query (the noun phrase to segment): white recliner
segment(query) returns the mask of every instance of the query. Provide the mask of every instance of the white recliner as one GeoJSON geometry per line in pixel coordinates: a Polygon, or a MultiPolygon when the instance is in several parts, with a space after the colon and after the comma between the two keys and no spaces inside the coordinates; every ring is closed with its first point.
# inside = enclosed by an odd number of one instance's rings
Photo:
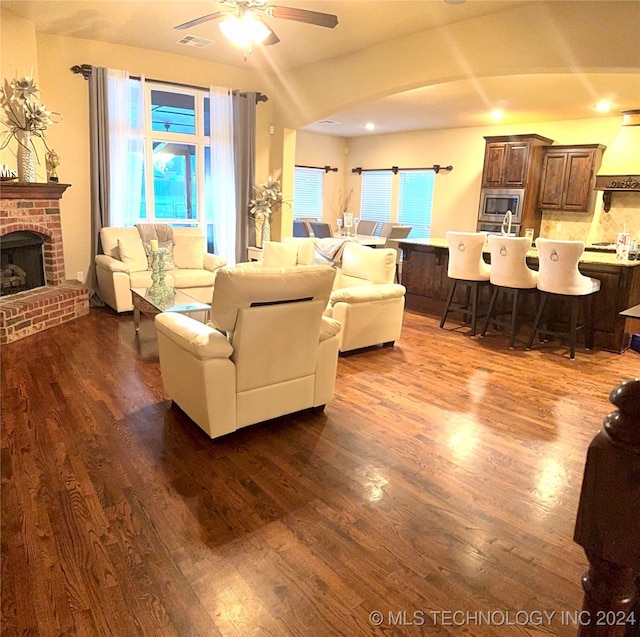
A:
{"type": "Polygon", "coordinates": [[[339,352],[350,351],[379,344],[393,345],[400,336],[402,327],[406,290],[404,286],[394,283],[396,267],[396,251],[392,249],[376,249],[360,245],[354,242],[347,242],[342,252],[341,264],[338,268],[328,307],[325,314],[339,321],[341,325],[339,352]]]}
{"type": "Polygon", "coordinates": [[[296,266],[288,268],[223,268],[218,273],[212,301],[211,323],[205,325],[185,315],[167,312],[156,315],[160,363],[165,390],[174,402],[213,439],[236,429],[308,408],[323,408],[333,397],[336,373],[340,326],[338,322],[322,315],[330,296],[336,270],[325,266],[296,266]]]}
{"type": "MultiPolygon", "coordinates": [[[[117,312],[131,311],[133,307],[131,288],[144,288],[152,286],[151,273],[143,241],[137,227],[105,227],[100,230],[100,237],[103,253],[96,256],[95,261],[99,293],[103,301],[117,312]]],[[[173,227],[172,232],[173,239],[169,248],[171,256],[167,264],[165,281],[168,286],[177,288],[199,301],[210,304],[217,270],[227,264],[225,258],[205,252],[204,238],[199,228],[173,227]]]]}

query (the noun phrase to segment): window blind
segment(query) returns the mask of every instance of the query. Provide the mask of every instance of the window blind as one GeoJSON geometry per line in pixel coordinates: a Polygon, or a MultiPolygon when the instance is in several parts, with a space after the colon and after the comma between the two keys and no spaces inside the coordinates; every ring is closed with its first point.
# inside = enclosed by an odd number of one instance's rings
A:
{"type": "Polygon", "coordinates": [[[412,230],[409,236],[413,238],[430,238],[430,232],[435,172],[431,170],[413,170],[404,172],[400,170],[399,177],[398,222],[404,225],[412,225],[412,230]]]}
{"type": "Polygon", "coordinates": [[[360,218],[363,219],[381,222],[378,227],[377,235],[382,223],[390,221],[392,194],[392,183],[393,175],[391,171],[385,170],[380,171],[370,171],[362,173],[360,218]]]}
{"type": "Polygon", "coordinates": [[[301,217],[313,217],[321,219],[323,215],[323,188],[325,171],[323,169],[295,167],[294,176],[294,190],[293,213],[294,218],[301,217]]]}

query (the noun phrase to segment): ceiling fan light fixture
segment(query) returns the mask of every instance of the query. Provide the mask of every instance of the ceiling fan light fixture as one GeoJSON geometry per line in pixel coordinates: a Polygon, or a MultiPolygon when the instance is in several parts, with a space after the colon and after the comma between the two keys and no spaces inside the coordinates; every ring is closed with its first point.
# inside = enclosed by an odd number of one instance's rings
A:
{"type": "Polygon", "coordinates": [[[259,44],[265,41],[269,36],[271,32],[265,24],[255,18],[251,12],[245,12],[241,17],[233,15],[219,23],[219,27],[226,38],[238,46],[246,49],[251,47],[254,44],[259,44]]]}

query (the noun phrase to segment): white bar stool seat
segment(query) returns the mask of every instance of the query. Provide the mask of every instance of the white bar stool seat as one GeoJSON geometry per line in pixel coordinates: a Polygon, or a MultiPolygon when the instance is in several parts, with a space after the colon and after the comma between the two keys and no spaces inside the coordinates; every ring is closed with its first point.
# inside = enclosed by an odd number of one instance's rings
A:
{"type": "Polygon", "coordinates": [[[509,237],[494,235],[490,235],[488,239],[491,257],[490,283],[494,286],[485,323],[481,335],[485,336],[489,324],[492,318],[495,326],[500,325],[510,328],[510,349],[514,349],[517,330],[518,309],[521,293],[537,292],[538,273],[527,266],[526,261],[526,255],[531,246],[531,240],[526,237],[509,237]],[[501,322],[496,319],[496,307],[501,293],[511,293],[513,297],[509,323],[501,322]]]}
{"type": "Polygon", "coordinates": [[[578,268],[578,263],[585,246],[584,241],[552,240],[539,237],[536,241],[539,258],[539,273],[537,287],[541,294],[540,302],[533,329],[526,349],[531,349],[536,332],[542,337],[548,335],[569,337],[570,358],[575,359],[576,338],[577,331],[581,329],[585,330],[585,349],[590,350],[593,344],[592,323],[592,295],[600,290],[600,281],[581,274],[578,268]],[[568,332],[558,332],[539,327],[549,296],[568,300],[570,305],[570,323],[568,332]],[[582,297],[585,301],[583,323],[578,326],[578,302],[582,297]]]}
{"type": "Polygon", "coordinates": [[[491,266],[484,261],[482,252],[487,237],[485,233],[477,232],[473,233],[448,231],[445,235],[447,241],[449,254],[448,269],[448,276],[451,280],[447,301],[440,322],[440,328],[444,327],[448,312],[462,312],[464,322],[468,321],[469,315],[471,315],[471,336],[475,336],[477,320],[479,289],[490,285],[490,276],[491,266]],[[453,298],[458,285],[464,286],[467,290],[465,303],[454,303],[453,298]]]}

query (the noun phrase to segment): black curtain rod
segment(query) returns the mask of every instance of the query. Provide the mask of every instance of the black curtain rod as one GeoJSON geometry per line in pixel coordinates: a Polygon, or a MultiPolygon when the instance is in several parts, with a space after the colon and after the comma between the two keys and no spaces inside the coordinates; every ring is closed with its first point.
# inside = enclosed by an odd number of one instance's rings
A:
{"type": "Polygon", "coordinates": [[[400,168],[396,166],[392,166],[391,168],[369,169],[365,169],[361,167],[352,168],[352,173],[356,173],[359,175],[364,172],[378,171],[376,172],[385,171],[390,171],[396,174],[400,171],[408,172],[409,171],[414,171],[433,170],[437,174],[441,171],[453,171],[453,165],[445,166],[435,164],[432,166],[426,167],[422,167],[400,168]]]}
{"type": "MultiPolygon", "coordinates": [[[[177,86],[192,89],[207,91],[209,90],[208,88],[199,86],[148,78],[148,81],[161,84],[177,86]]],[[[81,74],[85,80],[88,80],[91,74],[92,65],[87,64],[83,64],[81,65],[76,65],[70,68],[71,71],[76,74],[81,74]]],[[[256,95],[256,103],[268,101],[268,96],[258,92],[256,95]]],[[[236,90],[233,90],[233,94],[243,97],[247,97],[247,93],[236,90]]],[[[141,76],[130,76],[130,79],[139,80],[141,76]]]]}
{"type": "Polygon", "coordinates": [[[336,167],[331,167],[327,165],[323,166],[314,166],[300,165],[296,164],[295,167],[298,168],[306,168],[311,169],[324,170],[326,174],[330,171],[334,172],[338,172],[338,168],[336,167]]]}

